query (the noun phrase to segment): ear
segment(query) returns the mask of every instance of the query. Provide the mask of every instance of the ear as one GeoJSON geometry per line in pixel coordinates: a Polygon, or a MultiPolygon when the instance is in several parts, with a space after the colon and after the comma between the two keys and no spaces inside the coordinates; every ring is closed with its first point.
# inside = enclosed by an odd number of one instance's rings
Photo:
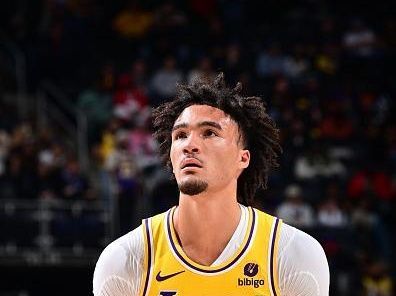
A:
{"type": "Polygon", "coordinates": [[[241,150],[240,155],[240,162],[239,162],[241,170],[242,169],[244,169],[248,167],[250,162],[250,151],[248,150],[241,150]]]}

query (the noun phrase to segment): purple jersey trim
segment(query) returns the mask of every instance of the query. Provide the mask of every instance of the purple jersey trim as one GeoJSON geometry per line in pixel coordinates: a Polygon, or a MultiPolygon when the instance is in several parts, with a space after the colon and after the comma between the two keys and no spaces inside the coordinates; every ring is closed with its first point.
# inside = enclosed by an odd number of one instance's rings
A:
{"type": "Polygon", "coordinates": [[[152,256],[151,251],[152,251],[151,244],[151,238],[149,228],[148,219],[145,219],[144,221],[145,227],[145,231],[147,240],[148,250],[148,262],[147,271],[144,288],[143,291],[143,295],[146,295],[148,287],[148,283],[150,278],[152,256]]]}
{"type": "Polygon", "coordinates": [[[245,252],[250,244],[254,231],[255,226],[256,214],[254,210],[252,210],[252,219],[251,226],[248,238],[246,243],[241,251],[234,259],[234,260],[225,266],[221,268],[217,269],[204,269],[197,267],[193,265],[184,258],[179,252],[176,247],[171,234],[171,228],[172,218],[171,212],[170,210],[167,214],[167,230],[172,249],[178,258],[185,264],[192,269],[200,272],[205,273],[211,274],[220,272],[225,270],[229,268],[237,262],[245,252]]]}
{"type": "Polygon", "coordinates": [[[278,225],[279,224],[279,220],[277,217],[276,219],[273,234],[271,244],[270,263],[270,271],[271,285],[273,293],[274,296],[278,296],[277,295],[274,282],[274,251],[276,238],[278,225]]]}

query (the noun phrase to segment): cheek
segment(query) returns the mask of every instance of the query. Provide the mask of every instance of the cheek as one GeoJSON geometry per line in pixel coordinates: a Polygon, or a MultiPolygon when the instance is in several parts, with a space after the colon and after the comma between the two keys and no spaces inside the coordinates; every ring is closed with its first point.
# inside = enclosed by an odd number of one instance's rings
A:
{"type": "Polygon", "coordinates": [[[174,149],[175,148],[171,147],[169,153],[170,158],[172,159],[174,156],[174,149]]]}
{"type": "Polygon", "coordinates": [[[236,169],[238,160],[238,153],[232,149],[222,149],[214,153],[212,153],[212,158],[217,165],[218,168],[220,168],[219,173],[222,174],[230,170],[236,169]]]}

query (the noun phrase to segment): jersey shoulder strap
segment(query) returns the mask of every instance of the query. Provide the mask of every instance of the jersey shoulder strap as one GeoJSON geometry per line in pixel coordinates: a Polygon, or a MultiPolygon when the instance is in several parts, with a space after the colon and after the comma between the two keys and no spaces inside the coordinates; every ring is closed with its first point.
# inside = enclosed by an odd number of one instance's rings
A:
{"type": "Polygon", "coordinates": [[[278,250],[281,227],[283,222],[282,219],[276,217],[259,210],[255,209],[259,216],[259,220],[261,224],[265,224],[269,225],[263,229],[270,229],[270,232],[268,244],[268,249],[269,271],[269,281],[273,296],[281,296],[280,291],[278,277],[279,279],[278,266],[278,250]]]}
{"type": "Polygon", "coordinates": [[[150,285],[150,281],[151,281],[155,258],[154,253],[155,244],[154,239],[157,234],[167,212],[162,213],[152,217],[148,218],[142,220],[142,228],[144,240],[144,256],[143,271],[141,276],[140,285],[140,291],[139,295],[148,295],[148,289],[150,285]]]}

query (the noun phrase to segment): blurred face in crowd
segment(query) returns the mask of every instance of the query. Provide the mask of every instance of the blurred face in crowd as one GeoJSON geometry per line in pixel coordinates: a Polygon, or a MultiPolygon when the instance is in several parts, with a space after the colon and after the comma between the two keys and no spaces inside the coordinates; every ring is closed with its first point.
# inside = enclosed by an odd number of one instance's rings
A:
{"type": "Polygon", "coordinates": [[[174,174],[181,192],[188,195],[196,195],[203,192],[217,192],[229,186],[235,186],[236,191],[237,179],[240,173],[249,165],[250,155],[248,150],[243,149],[242,144],[243,140],[240,135],[239,129],[237,123],[229,116],[219,109],[205,105],[193,105],[186,108],[175,121],[172,133],[172,142],[170,156],[174,174]]]}

